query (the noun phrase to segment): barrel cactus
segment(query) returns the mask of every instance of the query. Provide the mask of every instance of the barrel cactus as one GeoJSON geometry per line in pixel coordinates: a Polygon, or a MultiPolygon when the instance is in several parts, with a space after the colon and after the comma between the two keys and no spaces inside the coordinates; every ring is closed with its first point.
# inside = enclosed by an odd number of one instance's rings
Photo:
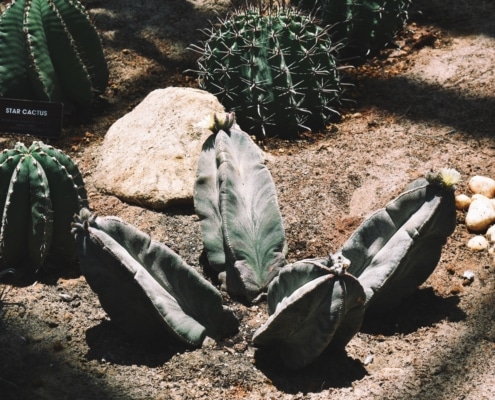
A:
{"type": "Polygon", "coordinates": [[[205,141],[198,163],[198,170],[194,190],[194,204],[196,212],[200,219],[204,246],[209,265],[223,276],[228,293],[248,303],[254,302],[260,294],[265,293],[268,285],[284,265],[287,252],[285,233],[279,208],[274,183],[264,161],[261,151],[247,134],[234,125],[233,115],[223,118],[214,117],[213,134],[205,141]]]}
{"type": "Polygon", "coordinates": [[[326,30],[315,23],[314,19],[291,8],[271,9],[265,13],[256,8],[247,8],[231,15],[207,32],[209,36],[202,46],[194,45],[190,47],[201,54],[198,62],[200,87],[216,95],[227,110],[235,111],[239,123],[248,133],[260,136],[275,136],[290,137],[302,130],[320,129],[331,117],[336,115],[341,101],[342,87],[335,58],[336,48],[326,30]]]}
{"type": "Polygon", "coordinates": [[[73,214],[88,203],[81,173],[75,163],[65,153],[36,140],[28,149],[23,143],[17,143],[13,149],[7,149],[0,153],[0,209],[1,213],[0,230],[0,253],[1,261],[5,266],[35,271],[44,265],[48,255],[55,263],[70,260],[75,254],[75,243],[70,231],[73,214]]]}
{"type": "Polygon", "coordinates": [[[135,227],[115,217],[98,217],[90,213],[88,209],[83,208],[75,218],[73,228],[81,270],[91,288],[98,296],[103,309],[107,312],[113,323],[134,339],[178,342],[190,346],[200,346],[207,335],[216,339],[235,333],[238,327],[238,321],[232,311],[223,306],[220,292],[168,247],[155,241],[135,227]]]}
{"type": "Polygon", "coordinates": [[[325,23],[333,26],[332,33],[335,40],[343,41],[345,48],[343,52],[346,56],[366,56],[369,52],[381,49],[388,43],[392,42],[398,31],[402,29],[408,17],[408,10],[411,0],[292,0],[292,3],[297,5],[303,9],[314,12],[325,23]]]}
{"type": "Polygon", "coordinates": [[[362,287],[356,278],[345,272],[349,262],[340,254],[334,254],[327,259],[315,260],[305,260],[286,266],[270,284],[267,297],[269,318],[254,334],[253,343],[258,347],[274,350],[288,369],[299,369],[314,361],[321,353],[330,346],[337,349],[343,349],[360,328],[364,314],[365,293],[362,287]]]}
{"type": "Polygon", "coordinates": [[[109,74],[100,39],[81,3],[77,0],[13,0],[0,17],[0,96],[21,99],[62,102],[75,106],[86,108],[90,106],[95,93],[103,92],[107,86],[109,74]]]}

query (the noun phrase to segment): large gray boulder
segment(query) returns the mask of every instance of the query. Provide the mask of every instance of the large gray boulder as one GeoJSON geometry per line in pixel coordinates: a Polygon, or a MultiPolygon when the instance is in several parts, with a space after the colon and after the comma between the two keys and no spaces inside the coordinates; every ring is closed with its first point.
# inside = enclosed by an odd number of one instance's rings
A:
{"type": "Polygon", "coordinates": [[[198,159],[203,142],[212,133],[199,123],[212,112],[223,113],[225,109],[212,94],[198,89],[173,87],[153,91],[133,110],[112,125],[106,135],[101,148],[100,157],[94,177],[96,187],[103,192],[114,195],[125,201],[155,209],[162,209],[172,205],[193,203],[193,190],[198,159]]]}

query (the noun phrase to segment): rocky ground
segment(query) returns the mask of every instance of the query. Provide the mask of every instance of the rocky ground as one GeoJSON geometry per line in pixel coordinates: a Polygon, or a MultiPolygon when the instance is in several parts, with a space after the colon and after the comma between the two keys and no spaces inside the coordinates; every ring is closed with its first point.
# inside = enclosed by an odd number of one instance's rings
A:
{"type": "MultiPolygon", "coordinates": [[[[184,351],[167,345],[152,347],[131,341],[113,326],[75,264],[62,274],[46,276],[28,284],[6,281],[0,286],[2,317],[0,331],[0,398],[5,399],[236,399],[491,399],[495,397],[494,261],[489,252],[472,252],[465,244],[474,235],[465,228],[463,211],[457,213],[457,228],[447,242],[437,268],[425,284],[389,316],[367,320],[342,354],[325,354],[312,365],[295,373],[287,370],[274,358],[260,356],[251,343],[252,334],[267,318],[265,303],[249,307],[224,298],[242,322],[239,334],[219,342],[207,341],[201,349],[184,351]],[[464,279],[465,270],[475,273],[472,281],[464,279]]],[[[347,73],[352,86],[347,95],[357,103],[343,112],[342,121],[328,126],[324,132],[303,135],[297,141],[267,140],[259,145],[268,153],[268,166],[274,178],[289,245],[289,261],[324,256],[341,245],[369,213],[385,205],[411,181],[431,169],[456,168],[464,177],[457,191],[467,193],[466,181],[475,174],[495,177],[494,144],[495,40],[494,3],[488,0],[455,1],[416,0],[413,5],[410,22],[394,47],[347,73]]],[[[67,119],[64,138],[50,143],[67,151],[78,163],[86,182],[91,208],[101,215],[118,215],[172,248],[191,265],[201,270],[199,258],[202,249],[198,219],[189,207],[156,212],[122,202],[95,189],[93,175],[99,156],[99,146],[111,124],[135,106],[153,89],[170,86],[196,86],[193,76],[181,72],[194,66],[196,55],[185,48],[203,37],[197,28],[206,28],[217,12],[223,14],[231,4],[227,1],[193,0],[179,2],[112,0],[87,0],[87,6],[102,37],[111,73],[111,82],[103,100],[97,104],[90,118],[67,119]]],[[[4,135],[2,145],[10,148],[20,137],[4,135]]]]}

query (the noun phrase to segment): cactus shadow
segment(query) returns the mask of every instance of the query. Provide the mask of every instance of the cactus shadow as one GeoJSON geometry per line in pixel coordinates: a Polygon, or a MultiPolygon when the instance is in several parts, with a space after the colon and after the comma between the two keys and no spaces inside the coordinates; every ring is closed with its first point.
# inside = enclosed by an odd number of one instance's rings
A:
{"type": "MultiPolygon", "coordinates": [[[[38,282],[42,284],[51,286],[56,285],[60,278],[67,279],[75,279],[81,276],[81,272],[78,263],[74,261],[70,261],[63,264],[48,263],[36,273],[32,271],[32,266],[28,264],[19,267],[9,269],[10,273],[1,276],[0,283],[16,287],[26,287],[38,282]]],[[[0,267],[0,271],[4,268],[0,267]]]]}
{"type": "Polygon", "coordinates": [[[351,387],[353,382],[361,379],[367,375],[367,371],[359,360],[349,357],[344,350],[335,350],[330,347],[326,350],[314,361],[310,365],[298,370],[291,370],[282,365],[277,354],[273,351],[268,349],[258,349],[255,354],[255,365],[272,383],[277,389],[289,394],[304,393],[317,393],[332,388],[338,388],[351,387]]]}
{"type": "Polygon", "coordinates": [[[412,20],[422,24],[433,24],[438,27],[459,34],[483,34],[495,37],[495,27],[492,16],[495,9],[495,3],[491,0],[481,0],[459,1],[453,2],[449,0],[415,0],[412,4],[409,14],[412,20]]]}
{"type": "Polygon", "coordinates": [[[424,122],[444,125],[452,133],[458,132],[477,137],[493,137],[493,131],[491,127],[495,124],[495,119],[491,111],[495,106],[495,99],[491,96],[483,97],[479,96],[475,97],[466,96],[453,88],[443,88],[433,84],[427,83],[411,78],[398,76],[386,79],[376,78],[366,78],[360,82],[366,87],[366,92],[363,96],[361,105],[375,107],[393,113],[413,122],[424,122]]]}
{"type": "Polygon", "coordinates": [[[364,333],[375,334],[379,334],[388,336],[396,334],[408,334],[414,332],[423,327],[430,327],[443,320],[447,320],[451,322],[458,322],[463,320],[468,316],[458,306],[460,299],[457,295],[446,297],[442,297],[436,294],[431,287],[417,289],[411,296],[403,300],[401,304],[396,308],[385,313],[371,312],[365,314],[365,317],[360,331],[364,333]]]}
{"type": "Polygon", "coordinates": [[[84,358],[90,360],[96,360],[100,362],[110,362],[114,364],[125,365],[144,365],[151,368],[159,366],[170,360],[170,358],[176,354],[190,350],[186,346],[171,339],[161,340],[140,340],[129,338],[109,321],[104,320],[99,325],[89,328],[86,332],[86,339],[89,349],[84,358]]]}

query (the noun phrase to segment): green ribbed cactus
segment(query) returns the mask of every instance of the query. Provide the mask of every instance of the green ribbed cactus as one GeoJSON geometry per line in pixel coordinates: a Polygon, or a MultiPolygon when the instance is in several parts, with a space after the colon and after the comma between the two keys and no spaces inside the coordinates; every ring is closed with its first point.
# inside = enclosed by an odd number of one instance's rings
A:
{"type": "Polygon", "coordinates": [[[62,102],[85,108],[89,107],[95,93],[103,92],[107,86],[109,74],[100,39],[81,3],[77,0],[13,0],[0,17],[0,97],[62,102]]]}
{"type": "Polygon", "coordinates": [[[408,10],[411,0],[292,0],[292,3],[303,9],[311,11],[326,24],[334,26],[331,31],[335,40],[342,41],[345,46],[343,53],[347,56],[357,55],[363,56],[372,51],[379,50],[392,41],[400,29],[402,29],[408,17],[408,10]]]}
{"type": "Polygon", "coordinates": [[[273,9],[265,14],[256,8],[248,8],[230,15],[206,33],[210,36],[201,47],[193,45],[189,47],[203,55],[198,59],[200,87],[216,95],[227,110],[235,111],[239,123],[249,134],[288,137],[296,135],[300,130],[319,129],[335,115],[340,104],[342,89],[334,55],[336,49],[326,30],[315,23],[313,19],[291,8],[273,9]]]}
{"type": "Polygon", "coordinates": [[[4,150],[0,155],[0,210],[1,214],[0,237],[0,259],[4,266],[35,271],[42,267],[49,255],[55,262],[66,261],[75,255],[75,243],[70,231],[73,214],[79,211],[81,207],[87,205],[86,194],[82,177],[77,167],[71,159],[61,151],[40,142],[35,142],[28,148],[20,142],[12,149],[4,150]]]}

